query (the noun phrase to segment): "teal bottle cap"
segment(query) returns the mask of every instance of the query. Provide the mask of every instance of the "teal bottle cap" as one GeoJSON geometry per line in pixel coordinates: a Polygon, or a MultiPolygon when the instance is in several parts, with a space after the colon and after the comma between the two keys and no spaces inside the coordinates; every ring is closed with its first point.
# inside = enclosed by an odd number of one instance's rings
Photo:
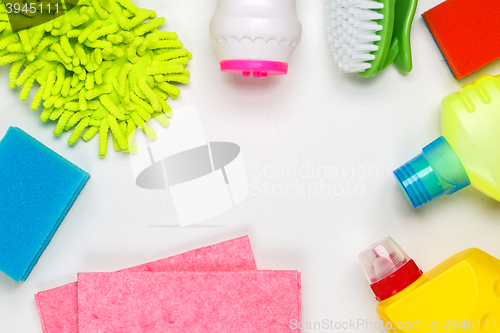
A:
{"type": "Polygon", "coordinates": [[[416,209],[437,198],[445,194],[451,194],[470,185],[470,180],[460,160],[451,146],[444,137],[440,137],[422,149],[423,152],[393,172],[403,192],[412,206],[416,209]]]}

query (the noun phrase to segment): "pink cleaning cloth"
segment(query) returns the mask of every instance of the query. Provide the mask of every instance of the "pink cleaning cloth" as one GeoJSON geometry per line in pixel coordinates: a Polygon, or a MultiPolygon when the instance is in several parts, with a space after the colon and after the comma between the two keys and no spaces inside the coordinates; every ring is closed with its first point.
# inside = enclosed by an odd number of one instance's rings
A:
{"type": "MultiPolygon", "coordinates": [[[[257,270],[248,236],[239,238],[214,245],[190,251],[182,254],[123,270],[125,272],[156,272],[179,271],[236,271],[257,270]]],[[[76,282],[36,294],[35,298],[44,333],[74,333],[78,332],[78,286],[76,282]]]]}
{"type": "Polygon", "coordinates": [[[80,333],[95,333],[99,332],[116,333],[120,332],[135,333],[255,333],[269,333],[300,332],[292,323],[301,321],[301,290],[300,273],[296,271],[249,271],[245,272],[178,272],[156,273],[78,273],[78,320],[80,333]]]}

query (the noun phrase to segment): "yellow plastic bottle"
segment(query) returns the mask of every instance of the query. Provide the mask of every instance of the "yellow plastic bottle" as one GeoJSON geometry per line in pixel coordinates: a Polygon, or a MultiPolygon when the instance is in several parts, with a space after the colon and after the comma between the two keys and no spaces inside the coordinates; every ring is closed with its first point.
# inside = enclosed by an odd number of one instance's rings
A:
{"type": "Polygon", "coordinates": [[[485,75],[476,80],[470,85],[466,85],[456,93],[450,95],[443,99],[441,116],[442,136],[424,148],[421,154],[399,168],[394,173],[405,195],[415,209],[444,194],[451,194],[471,184],[475,188],[494,199],[500,202],[500,77],[485,75]]]}
{"type": "Polygon", "coordinates": [[[384,327],[391,332],[405,333],[428,332],[500,332],[500,261],[481,250],[473,248],[458,253],[425,274],[420,271],[412,259],[389,237],[370,247],[360,255],[365,272],[379,303],[377,310],[384,327]]]}

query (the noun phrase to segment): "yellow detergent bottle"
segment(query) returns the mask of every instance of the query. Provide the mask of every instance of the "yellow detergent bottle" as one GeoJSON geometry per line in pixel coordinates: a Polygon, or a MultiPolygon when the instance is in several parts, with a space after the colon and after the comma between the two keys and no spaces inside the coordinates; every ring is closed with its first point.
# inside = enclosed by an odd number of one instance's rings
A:
{"type": "Polygon", "coordinates": [[[405,333],[416,332],[500,332],[500,261],[481,250],[473,248],[460,252],[425,274],[419,269],[415,263],[395,241],[388,237],[370,247],[359,255],[366,275],[379,303],[377,311],[384,327],[391,332],[405,333]]]}
{"type": "Polygon", "coordinates": [[[494,199],[500,202],[500,76],[495,77],[484,75],[473,82],[473,84],[464,86],[459,92],[448,96],[442,101],[442,113],[441,118],[442,136],[424,148],[421,154],[393,172],[407,198],[415,209],[444,194],[451,194],[471,184],[477,189],[494,199]]]}

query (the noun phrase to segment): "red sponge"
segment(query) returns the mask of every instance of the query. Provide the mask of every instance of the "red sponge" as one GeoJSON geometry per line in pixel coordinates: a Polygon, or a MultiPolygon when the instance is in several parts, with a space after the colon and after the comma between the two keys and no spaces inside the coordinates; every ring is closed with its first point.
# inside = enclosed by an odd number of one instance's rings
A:
{"type": "Polygon", "coordinates": [[[500,0],[447,0],[422,15],[456,78],[460,79],[474,72],[500,58],[500,0]]]}

